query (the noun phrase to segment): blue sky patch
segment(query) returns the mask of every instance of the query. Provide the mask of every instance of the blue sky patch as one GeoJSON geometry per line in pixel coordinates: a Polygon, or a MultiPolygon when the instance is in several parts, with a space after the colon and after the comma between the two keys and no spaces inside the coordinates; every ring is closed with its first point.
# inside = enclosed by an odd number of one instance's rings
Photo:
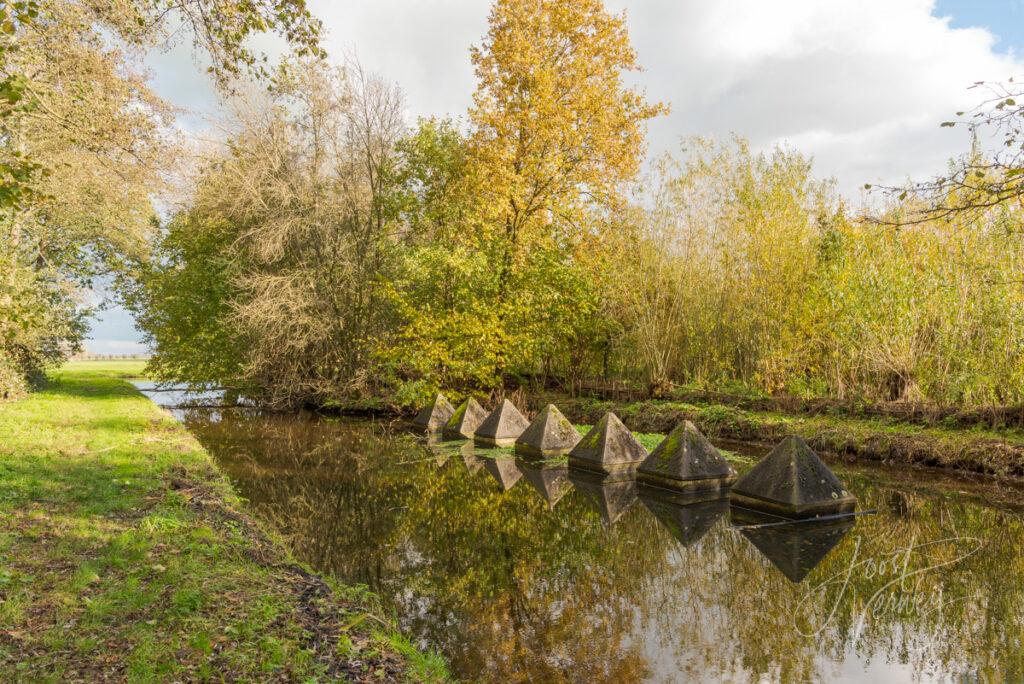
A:
{"type": "Polygon", "coordinates": [[[937,0],[933,15],[943,17],[951,17],[951,26],[955,28],[985,27],[1000,39],[994,46],[998,52],[1020,54],[1024,53],[1024,0],[937,0]]]}

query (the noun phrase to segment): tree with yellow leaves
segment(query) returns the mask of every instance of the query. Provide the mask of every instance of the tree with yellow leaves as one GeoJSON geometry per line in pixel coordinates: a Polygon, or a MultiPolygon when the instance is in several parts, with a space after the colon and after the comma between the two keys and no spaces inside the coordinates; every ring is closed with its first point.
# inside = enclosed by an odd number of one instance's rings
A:
{"type": "Polygon", "coordinates": [[[665,110],[664,105],[648,103],[642,93],[624,84],[623,74],[639,69],[635,51],[630,47],[624,16],[608,14],[601,1],[496,0],[489,18],[489,29],[482,44],[470,50],[479,83],[469,115],[470,130],[465,142],[463,193],[472,199],[462,221],[439,245],[427,245],[413,257],[419,276],[431,282],[450,277],[452,254],[463,254],[473,267],[462,269],[473,282],[457,302],[409,301],[409,293],[424,289],[410,286],[395,295],[407,324],[389,355],[415,366],[414,375],[428,374],[443,381],[499,385],[507,372],[531,372],[550,365],[552,358],[580,358],[579,349],[568,349],[565,344],[592,346],[594,335],[600,336],[599,308],[590,264],[602,245],[600,226],[624,204],[623,188],[638,172],[645,150],[645,122],[665,110]],[[467,318],[488,323],[464,341],[474,370],[464,378],[448,376],[447,370],[462,366],[451,331],[467,329],[467,318]],[[444,272],[424,272],[422,265],[431,261],[421,251],[444,251],[444,272]]]}
{"type": "Polygon", "coordinates": [[[639,70],[634,49],[630,46],[624,17],[608,14],[600,0],[585,0],[569,3],[544,0],[498,0],[492,9],[484,45],[471,49],[471,57],[479,83],[469,116],[474,128],[470,167],[480,188],[487,232],[499,232],[502,278],[507,280],[534,249],[578,242],[588,231],[588,222],[595,213],[622,206],[621,187],[636,175],[645,151],[645,121],[664,111],[664,105],[647,103],[642,93],[624,86],[623,72],[639,70]]]}

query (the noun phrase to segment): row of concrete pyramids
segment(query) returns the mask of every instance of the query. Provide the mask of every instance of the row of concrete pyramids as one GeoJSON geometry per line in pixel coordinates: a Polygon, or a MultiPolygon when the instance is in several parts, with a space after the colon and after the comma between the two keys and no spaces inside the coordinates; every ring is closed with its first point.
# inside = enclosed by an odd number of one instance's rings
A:
{"type": "Polygon", "coordinates": [[[569,467],[592,472],[609,479],[634,479],[645,485],[686,493],[729,492],[736,505],[789,518],[806,518],[852,511],[856,502],[831,471],[801,438],[793,436],[786,438],[738,482],[736,472],[722,455],[690,421],[682,422],[649,454],[617,416],[609,411],[581,438],[573,426],[555,406],[550,404],[530,423],[507,399],[488,415],[475,399],[469,398],[456,410],[440,392],[434,402],[417,416],[416,423],[432,431],[442,430],[446,438],[468,438],[487,446],[515,446],[516,454],[544,457],[568,454],[569,467]]]}

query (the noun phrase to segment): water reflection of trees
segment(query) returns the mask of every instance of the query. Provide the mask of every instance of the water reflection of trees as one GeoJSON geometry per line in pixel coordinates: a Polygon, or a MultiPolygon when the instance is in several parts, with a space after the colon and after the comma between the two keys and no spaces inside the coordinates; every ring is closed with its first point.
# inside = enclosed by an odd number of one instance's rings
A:
{"type": "MultiPolygon", "coordinates": [[[[709,521],[691,511],[649,511],[650,505],[632,505],[611,528],[602,523],[600,510],[576,487],[561,495],[554,512],[537,489],[518,485],[506,493],[486,471],[468,472],[475,457],[454,446],[445,464],[409,436],[358,425],[238,415],[215,423],[193,416],[189,422],[237,483],[259,515],[281,528],[304,560],[349,582],[365,582],[389,600],[411,635],[444,651],[458,672],[471,679],[513,681],[629,681],[646,677],[654,679],[817,680],[832,673],[840,662],[855,660],[890,663],[905,673],[961,673],[996,679],[1017,679],[1022,673],[1020,635],[1024,632],[1022,528],[1019,516],[960,499],[875,485],[853,471],[843,474],[864,508],[879,508],[880,514],[863,518],[800,584],[790,581],[741,534],[729,528],[728,514],[709,521]],[[941,611],[926,603],[899,610],[875,610],[857,636],[859,611],[892,577],[855,569],[840,599],[838,585],[807,600],[808,593],[858,560],[887,559],[900,548],[953,536],[983,538],[986,549],[956,564],[916,576],[912,594],[943,598],[941,611]],[[674,518],[680,524],[707,528],[686,545],[667,522],[674,518]]],[[[951,544],[928,547],[931,564],[954,559],[957,549],[951,544]]]]}

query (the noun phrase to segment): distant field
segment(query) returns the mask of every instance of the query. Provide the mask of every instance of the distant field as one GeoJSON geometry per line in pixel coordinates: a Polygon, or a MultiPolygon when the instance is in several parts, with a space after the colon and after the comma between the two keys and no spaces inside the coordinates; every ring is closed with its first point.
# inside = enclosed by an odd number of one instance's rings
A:
{"type": "Polygon", "coordinates": [[[79,360],[67,362],[61,369],[66,370],[74,370],[77,374],[93,372],[99,373],[108,378],[112,377],[120,379],[141,379],[145,377],[145,368],[148,362],[143,359],[128,359],[126,360],[79,360]]]}

